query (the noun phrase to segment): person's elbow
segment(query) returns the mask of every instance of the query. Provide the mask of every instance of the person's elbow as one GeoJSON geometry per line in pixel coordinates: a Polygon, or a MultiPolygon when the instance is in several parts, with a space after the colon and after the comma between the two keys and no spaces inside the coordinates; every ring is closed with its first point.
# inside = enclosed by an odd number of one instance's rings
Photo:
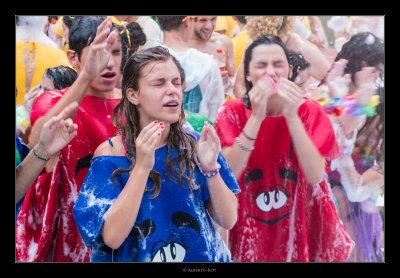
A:
{"type": "Polygon", "coordinates": [[[307,182],[307,183],[312,184],[318,184],[322,182],[324,178],[323,177],[323,173],[322,175],[316,174],[314,175],[312,175],[306,178],[307,182]]]}
{"type": "Polygon", "coordinates": [[[221,228],[222,227],[227,230],[228,230],[232,229],[235,225],[238,219],[238,202],[236,197],[233,193],[232,204],[232,209],[228,216],[224,218],[221,224],[221,228]]]}
{"type": "Polygon", "coordinates": [[[307,183],[312,184],[317,184],[321,183],[324,179],[325,170],[324,163],[323,158],[321,162],[315,167],[313,171],[309,171],[305,176],[307,183]]]}
{"type": "Polygon", "coordinates": [[[118,249],[122,244],[126,238],[127,236],[123,235],[120,229],[115,228],[115,226],[111,223],[107,223],[107,221],[105,221],[101,234],[103,240],[106,245],[113,249],[118,249]]]}
{"type": "Polygon", "coordinates": [[[113,249],[118,249],[122,244],[124,240],[119,236],[111,232],[104,232],[104,228],[102,232],[102,237],[105,244],[109,247],[113,249]]]}

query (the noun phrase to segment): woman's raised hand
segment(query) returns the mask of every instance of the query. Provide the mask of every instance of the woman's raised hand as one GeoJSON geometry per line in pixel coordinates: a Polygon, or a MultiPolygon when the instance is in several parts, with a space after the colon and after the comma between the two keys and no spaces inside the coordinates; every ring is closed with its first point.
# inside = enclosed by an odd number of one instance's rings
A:
{"type": "Polygon", "coordinates": [[[274,93],[276,93],[276,89],[272,83],[266,78],[260,78],[254,85],[249,92],[249,97],[252,109],[252,115],[261,121],[263,121],[266,115],[268,98],[274,93]]]}
{"type": "Polygon", "coordinates": [[[285,78],[281,77],[277,83],[278,93],[280,97],[284,100],[283,110],[282,113],[285,118],[291,117],[297,115],[298,108],[304,101],[304,91],[291,81],[285,78]]]}
{"type": "Polygon", "coordinates": [[[199,159],[201,165],[203,169],[207,170],[211,170],[216,168],[218,155],[221,149],[220,145],[220,141],[213,126],[209,122],[205,121],[200,137],[197,148],[197,155],[199,159]]]}
{"type": "Polygon", "coordinates": [[[136,162],[135,167],[139,166],[149,171],[153,168],[155,161],[155,151],[161,139],[162,131],[166,128],[162,122],[154,121],[144,127],[140,132],[138,136],[135,141],[136,149],[136,162]]]}
{"type": "Polygon", "coordinates": [[[108,63],[111,56],[111,48],[114,42],[118,35],[116,32],[110,32],[112,24],[110,17],[108,17],[97,27],[96,37],[90,45],[84,68],[84,70],[88,75],[89,79],[92,80],[105,69],[108,63]]]}
{"type": "Polygon", "coordinates": [[[355,83],[356,89],[354,93],[358,104],[360,105],[364,105],[369,103],[372,96],[377,93],[377,88],[375,84],[376,80],[379,75],[379,73],[376,69],[375,67],[363,67],[360,71],[355,74],[355,83]]]}
{"type": "Polygon", "coordinates": [[[351,75],[349,74],[344,74],[344,70],[346,65],[347,65],[348,61],[344,59],[340,59],[339,61],[334,62],[332,67],[330,71],[328,73],[326,77],[326,85],[328,86],[331,98],[339,98],[343,97],[348,93],[349,85],[351,81],[351,75]]]}
{"type": "Polygon", "coordinates": [[[77,134],[78,127],[76,123],[73,123],[72,119],[68,117],[72,112],[78,108],[78,102],[72,102],[71,104],[64,108],[62,112],[58,115],[53,117],[43,125],[38,144],[41,149],[44,150],[46,158],[55,154],[65,147],[77,134]]]}

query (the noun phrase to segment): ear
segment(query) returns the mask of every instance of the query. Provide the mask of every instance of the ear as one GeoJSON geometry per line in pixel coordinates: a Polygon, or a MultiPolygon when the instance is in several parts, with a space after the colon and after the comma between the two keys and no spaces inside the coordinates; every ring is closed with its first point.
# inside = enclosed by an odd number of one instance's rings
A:
{"type": "Polygon", "coordinates": [[[289,71],[288,80],[290,80],[293,74],[293,66],[289,64],[289,71]]]}
{"type": "Polygon", "coordinates": [[[68,49],[66,53],[68,58],[69,62],[74,69],[79,70],[80,68],[80,61],[78,60],[78,56],[76,52],[72,50],[68,49]]]}
{"type": "Polygon", "coordinates": [[[128,99],[132,104],[137,105],[139,104],[139,91],[135,90],[132,88],[128,88],[126,91],[126,95],[128,99]]]}
{"type": "Polygon", "coordinates": [[[247,75],[246,78],[247,81],[252,82],[250,75],[247,75]]]}

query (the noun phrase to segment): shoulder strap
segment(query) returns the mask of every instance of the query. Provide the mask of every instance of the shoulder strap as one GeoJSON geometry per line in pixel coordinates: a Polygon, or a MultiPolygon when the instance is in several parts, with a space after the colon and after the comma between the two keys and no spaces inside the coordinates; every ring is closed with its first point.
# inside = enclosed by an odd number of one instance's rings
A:
{"type": "Polygon", "coordinates": [[[122,138],[122,134],[117,134],[117,135],[120,140],[124,153],[126,153],[126,149],[123,143],[122,138]]]}

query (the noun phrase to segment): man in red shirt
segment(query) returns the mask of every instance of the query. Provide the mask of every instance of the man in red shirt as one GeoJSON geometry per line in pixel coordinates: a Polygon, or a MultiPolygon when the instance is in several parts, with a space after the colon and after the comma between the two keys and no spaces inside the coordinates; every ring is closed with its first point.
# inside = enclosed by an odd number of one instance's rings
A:
{"type": "Polygon", "coordinates": [[[109,18],[87,16],[77,19],[70,30],[70,49],[67,53],[70,63],[77,71],[78,77],[71,87],[58,91],[45,92],[37,99],[32,108],[31,119],[32,126],[31,141],[34,143],[47,119],[59,114],[65,107],[74,101],[78,102],[79,109],[69,116],[78,126],[78,134],[59,154],[51,170],[41,175],[28,191],[17,220],[16,233],[16,261],[90,261],[91,249],[86,247],[80,235],[73,218],[72,210],[89,167],[92,156],[98,145],[114,135],[117,129],[112,122],[112,115],[113,109],[118,103],[122,95],[115,87],[120,75],[120,68],[122,59],[120,38],[116,32],[111,32],[111,22],[109,18]]]}
{"type": "Polygon", "coordinates": [[[346,261],[354,244],[349,237],[340,221],[328,186],[324,180],[324,159],[335,159],[339,153],[331,123],[318,103],[303,97],[303,92],[290,80],[291,70],[285,45],[276,37],[261,37],[253,42],[246,51],[244,61],[246,86],[248,92],[244,98],[228,101],[222,107],[215,122],[215,127],[221,142],[222,152],[238,181],[242,192],[239,196],[238,221],[230,232],[229,241],[233,261],[279,262],[286,261],[346,261]]]}

